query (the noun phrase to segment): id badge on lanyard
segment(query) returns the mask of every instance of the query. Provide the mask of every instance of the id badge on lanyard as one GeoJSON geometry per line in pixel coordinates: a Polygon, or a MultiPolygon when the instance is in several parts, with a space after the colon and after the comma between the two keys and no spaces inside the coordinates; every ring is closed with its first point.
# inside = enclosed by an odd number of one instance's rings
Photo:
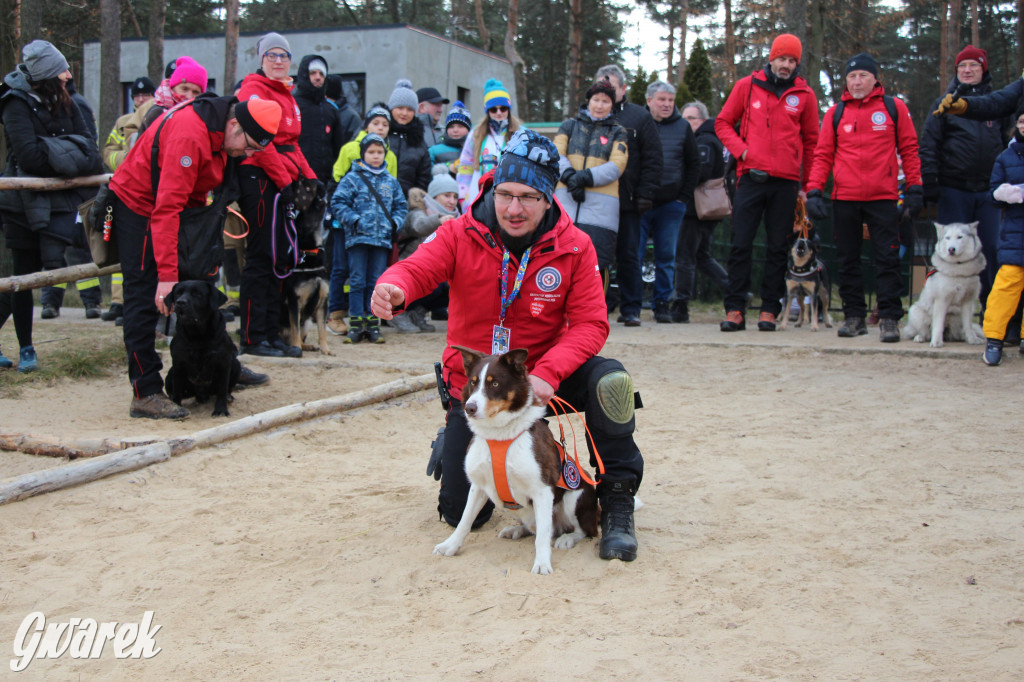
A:
{"type": "Polygon", "coordinates": [[[500,355],[507,353],[510,349],[510,329],[504,326],[505,317],[511,304],[518,295],[526,272],[532,247],[524,252],[511,292],[508,291],[508,281],[510,254],[507,250],[504,251],[502,261],[501,294],[501,306],[499,323],[493,327],[492,336],[492,347],[491,354],[500,355]]]}

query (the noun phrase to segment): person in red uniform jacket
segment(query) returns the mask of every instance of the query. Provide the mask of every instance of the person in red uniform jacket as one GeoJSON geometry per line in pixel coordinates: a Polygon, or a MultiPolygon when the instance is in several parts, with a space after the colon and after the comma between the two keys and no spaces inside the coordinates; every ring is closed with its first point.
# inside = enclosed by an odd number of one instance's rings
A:
{"type": "MultiPolygon", "coordinates": [[[[162,362],[154,347],[154,330],[160,315],[170,314],[164,300],[178,281],[178,251],[179,213],[186,208],[205,206],[208,192],[222,185],[228,157],[250,156],[270,143],[282,114],[279,106],[272,102],[236,103],[234,98],[205,95],[179,105],[166,114],[158,144],[159,194],[154,198],[151,170],[151,153],[160,122],[147,129],[110,180],[114,233],[124,277],[124,310],[123,335],[129,362],[129,378],[134,391],[129,415],[136,417],[182,419],[189,411],[175,404],[163,393],[162,362]]],[[[243,368],[239,383],[252,385],[267,382],[267,378],[243,368]]]]}
{"type": "Polygon", "coordinates": [[[239,183],[240,194],[239,205],[250,231],[246,251],[246,263],[241,276],[239,299],[241,315],[241,352],[255,355],[299,357],[302,349],[287,344],[280,336],[281,281],[274,271],[272,224],[274,220],[275,197],[281,193],[280,203],[289,204],[291,197],[291,184],[300,178],[317,179],[297,144],[301,128],[301,115],[292,94],[292,80],[289,75],[291,55],[288,40],[276,33],[269,33],[258,39],[257,50],[261,63],[260,69],[244,78],[237,96],[241,102],[262,99],[276,102],[282,109],[282,118],[272,144],[262,153],[242,162],[239,183]]]}
{"type": "Polygon", "coordinates": [[[912,119],[905,104],[899,98],[887,98],[877,77],[878,64],[870,55],[861,53],[846,62],[846,87],[840,99],[843,105],[839,120],[835,122],[836,104],[828,110],[822,125],[808,185],[808,214],[819,220],[827,217],[822,191],[830,173],[833,177],[833,226],[839,262],[839,289],[846,321],[837,332],[839,337],[851,337],[867,334],[865,322],[866,308],[860,258],[864,223],[869,229],[875,262],[880,338],[881,342],[898,342],[900,338],[897,322],[904,314],[901,298],[903,285],[899,267],[899,227],[901,220],[913,220],[923,207],[923,191],[917,137],[912,119]],[[902,213],[898,208],[900,159],[907,180],[902,213]],[[888,111],[893,105],[898,121],[888,111]]]}
{"type": "Polygon", "coordinates": [[[754,237],[763,218],[766,231],[765,267],[761,285],[761,312],[757,329],[774,332],[784,293],[789,235],[792,231],[797,196],[806,182],[818,132],[818,109],[816,96],[798,72],[802,51],[801,40],[790,34],[782,34],[773,41],[767,66],[736,82],[715,123],[715,134],[737,160],[737,186],[733,201],[732,242],[728,265],[729,283],[724,302],[726,318],[720,325],[722,331],[744,330],[747,294],[751,289],[751,268],[754,237]]]}
{"type": "MultiPolygon", "coordinates": [[[[643,475],[643,459],[634,441],[633,388],[630,376],[618,361],[597,356],[609,333],[607,309],[594,245],[552,198],[558,175],[558,153],[552,142],[534,131],[523,128],[511,137],[491,178],[483,177],[481,192],[465,215],[445,223],[408,258],[392,266],[379,278],[371,300],[372,313],[388,320],[408,302],[422,298],[446,280],[450,283],[448,346],[444,353],[444,377],[453,397],[459,397],[466,381],[461,355],[451,346],[460,345],[490,353],[502,353],[511,348],[528,348],[529,380],[541,405],[556,394],[584,412],[606,471],[597,488],[602,508],[601,558],[633,561],[637,548],[633,520],[634,495],[643,475]],[[598,400],[598,395],[618,395],[618,401],[598,400]],[[502,301],[502,279],[510,295],[502,301]],[[521,289],[514,286],[521,273],[521,289]]],[[[463,514],[469,489],[463,463],[471,436],[461,404],[455,398],[447,419],[440,459],[441,487],[438,510],[445,521],[455,526],[463,514]]],[[[493,506],[488,502],[473,525],[483,524],[490,516],[493,506]]]]}

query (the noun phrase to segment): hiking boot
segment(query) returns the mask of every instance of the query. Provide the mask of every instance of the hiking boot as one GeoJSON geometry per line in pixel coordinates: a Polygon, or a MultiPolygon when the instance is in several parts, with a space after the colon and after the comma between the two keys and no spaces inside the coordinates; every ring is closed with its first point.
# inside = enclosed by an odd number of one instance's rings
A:
{"type": "Polygon", "coordinates": [[[864,318],[858,317],[847,317],[842,326],[837,331],[837,336],[845,338],[850,338],[868,334],[865,323],[864,318]]]}
{"type": "Polygon", "coordinates": [[[134,418],[167,419],[179,420],[187,418],[190,414],[188,410],[176,404],[161,391],[142,398],[134,398],[131,403],[130,410],[130,416],[134,418]]]}
{"type": "Polygon", "coordinates": [[[408,311],[404,314],[399,314],[392,318],[391,325],[397,329],[400,334],[410,334],[421,333],[422,329],[411,319],[412,311],[408,311]]]}
{"type": "Polygon", "coordinates": [[[743,313],[737,310],[732,311],[728,311],[725,320],[720,323],[720,330],[724,332],[729,332],[745,330],[745,321],[743,313]]]}
{"type": "Polygon", "coordinates": [[[436,332],[436,326],[427,322],[427,311],[421,307],[417,306],[407,311],[407,314],[411,320],[418,328],[421,332],[436,332]]]}
{"type": "Polygon", "coordinates": [[[363,336],[368,342],[376,344],[381,344],[385,343],[385,339],[381,331],[381,319],[375,316],[367,316],[365,319],[363,336]]]}
{"type": "Polygon", "coordinates": [[[240,373],[236,384],[236,388],[240,389],[248,387],[262,385],[268,383],[270,379],[267,374],[258,373],[243,365],[240,365],[240,373]]]}
{"type": "Polygon", "coordinates": [[[328,331],[335,335],[342,336],[348,333],[349,328],[345,320],[348,311],[341,310],[331,312],[327,324],[328,331]]]}
{"type": "Polygon", "coordinates": [[[30,345],[20,348],[19,359],[18,372],[25,373],[37,370],[39,366],[34,346],[30,345]]]}
{"type": "Polygon", "coordinates": [[[265,340],[256,344],[246,345],[241,345],[239,354],[247,354],[264,357],[283,357],[283,353],[279,350],[273,347],[265,340]]]}
{"type": "Polygon", "coordinates": [[[40,317],[43,319],[54,319],[58,317],[60,313],[58,308],[51,305],[44,305],[42,309],[40,317]]]}
{"type": "Polygon", "coordinates": [[[671,321],[674,323],[689,323],[688,301],[677,300],[672,303],[670,307],[670,311],[671,321]]]}
{"type": "Polygon", "coordinates": [[[96,319],[101,318],[102,312],[101,308],[97,306],[93,307],[86,307],[85,311],[85,315],[86,319],[96,319]]]}
{"type": "MultiPolygon", "coordinates": [[[[1003,341],[998,339],[987,338],[983,358],[984,363],[989,366],[996,366],[1001,364],[1003,341]]],[[[1024,342],[1021,346],[1024,347],[1024,342]]]]}
{"type": "Polygon", "coordinates": [[[637,327],[641,326],[641,320],[638,314],[634,313],[624,313],[618,317],[618,321],[622,323],[627,327],[637,327]]]}
{"type": "Polygon", "coordinates": [[[668,303],[664,301],[654,302],[654,318],[657,323],[671,323],[672,319],[669,310],[668,303]]]}
{"type": "Polygon", "coordinates": [[[601,509],[601,535],[599,557],[606,560],[616,558],[625,561],[633,561],[636,557],[638,547],[635,532],[633,515],[635,506],[634,495],[634,480],[626,481],[604,481],[598,485],[598,493],[601,509]]]}
{"type": "Polygon", "coordinates": [[[0,350],[0,369],[7,369],[13,367],[13,362],[8,358],[3,355],[2,350],[0,350]]]}
{"type": "Polygon", "coordinates": [[[900,341],[900,333],[897,324],[897,320],[893,319],[880,319],[879,323],[880,331],[880,341],[886,343],[894,343],[900,341]]]}
{"type": "Polygon", "coordinates": [[[762,311],[759,316],[758,327],[759,331],[771,332],[776,331],[776,317],[773,313],[762,311]]]}
{"type": "Polygon", "coordinates": [[[123,316],[123,305],[119,303],[113,303],[106,312],[101,312],[100,319],[104,321],[114,321],[118,318],[123,316]]]}
{"type": "Polygon", "coordinates": [[[354,316],[349,318],[348,330],[343,341],[344,344],[358,343],[363,340],[364,334],[364,318],[362,317],[354,316]]]}
{"type": "Polygon", "coordinates": [[[279,337],[270,342],[271,347],[280,351],[284,357],[294,358],[298,358],[302,356],[302,349],[297,346],[292,346],[279,337]]]}

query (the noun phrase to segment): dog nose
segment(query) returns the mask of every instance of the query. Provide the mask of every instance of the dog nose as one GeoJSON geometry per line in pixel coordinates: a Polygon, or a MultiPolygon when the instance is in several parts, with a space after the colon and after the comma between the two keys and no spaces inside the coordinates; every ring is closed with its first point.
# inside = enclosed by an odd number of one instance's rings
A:
{"type": "Polygon", "coordinates": [[[956,253],[956,248],[954,247],[949,247],[948,250],[949,255],[955,255],[956,253]]]}
{"type": "Polygon", "coordinates": [[[465,404],[464,409],[465,413],[469,416],[475,416],[477,409],[476,402],[470,401],[465,404]]]}

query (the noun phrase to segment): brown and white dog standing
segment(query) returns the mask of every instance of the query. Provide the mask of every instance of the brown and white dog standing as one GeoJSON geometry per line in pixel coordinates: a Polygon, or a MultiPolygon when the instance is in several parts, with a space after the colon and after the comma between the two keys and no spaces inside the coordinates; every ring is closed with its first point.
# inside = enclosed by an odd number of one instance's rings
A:
{"type": "Polygon", "coordinates": [[[462,395],[466,417],[473,435],[465,461],[466,473],[471,485],[462,518],[450,538],[434,547],[434,553],[450,557],[457,553],[471,530],[472,523],[489,498],[497,505],[503,504],[495,478],[490,441],[510,441],[505,458],[505,471],[509,491],[520,508],[505,506],[519,517],[520,524],[500,530],[499,537],[517,539],[532,533],[536,536],[533,573],[551,574],[551,543],[561,549],[570,549],[584,537],[597,537],[599,513],[596,492],[592,485],[578,478],[579,488],[566,490],[558,486],[562,471],[562,462],[553,436],[544,419],[546,408],[536,403],[525,366],[528,350],[518,349],[501,356],[487,356],[467,348],[456,347],[462,354],[468,380],[462,395]]]}

